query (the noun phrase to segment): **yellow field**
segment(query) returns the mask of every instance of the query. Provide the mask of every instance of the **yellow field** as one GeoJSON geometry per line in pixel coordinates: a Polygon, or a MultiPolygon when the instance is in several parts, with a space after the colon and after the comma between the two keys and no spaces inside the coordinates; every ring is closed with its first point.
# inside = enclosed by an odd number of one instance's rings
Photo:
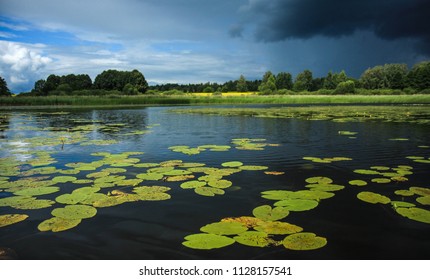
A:
{"type": "MultiPolygon", "coordinates": [[[[256,92],[225,92],[221,94],[223,95],[221,96],[226,97],[238,97],[243,96],[258,95],[258,93],[256,92]]],[[[198,97],[210,97],[214,95],[211,93],[194,93],[191,95],[198,97]]]]}

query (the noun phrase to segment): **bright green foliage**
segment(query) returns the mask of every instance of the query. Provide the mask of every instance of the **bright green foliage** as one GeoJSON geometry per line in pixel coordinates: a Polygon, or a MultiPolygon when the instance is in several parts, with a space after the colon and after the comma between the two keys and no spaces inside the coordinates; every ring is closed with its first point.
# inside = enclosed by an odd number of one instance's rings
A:
{"type": "Polygon", "coordinates": [[[227,222],[223,221],[225,222],[218,222],[209,224],[199,229],[203,232],[220,235],[232,235],[239,234],[248,230],[248,228],[244,226],[240,223],[235,221],[227,222]]]}
{"type": "Polygon", "coordinates": [[[416,187],[410,187],[409,190],[414,193],[421,196],[430,196],[430,188],[416,187]]]}
{"type": "Polygon", "coordinates": [[[239,161],[232,161],[228,162],[225,162],[221,164],[224,167],[239,167],[243,165],[243,163],[239,161]]]}
{"type": "Polygon", "coordinates": [[[254,227],[254,229],[261,232],[265,232],[266,234],[275,235],[282,235],[291,234],[295,233],[300,232],[304,229],[300,227],[289,223],[283,222],[275,221],[273,222],[262,222],[258,223],[258,225],[254,227]]]}
{"type": "Polygon", "coordinates": [[[269,205],[263,205],[253,209],[253,215],[258,218],[265,221],[273,221],[280,220],[288,216],[289,214],[289,210],[283,207],[277,207],[273,208],[269,205]]]}
{"type": "Polygon", "coordinates": [[[15,195],[26,196],[37,196],[49,194],[54,193],[59,191],[59,187],[38,187],[34,188],[28,188],[20,190],[21,191],[14,192],[15,195]]]}
{"type": "Polygon", "coordinates": [[[256,247],[267,247],[276,243],[273,239],[270,238],[268,234],[264,232],[254,231],[248,231],[235,236],[234,239],[235,241],[243,245],[251,246],[256,247]]]}
{"type": "Polygon", "coordinates": [[[365,202],[371,203],[374,204],[380,203],[383,204],[387,204],[391,202],[390,198],[387,197],[376,193],[370,192],[360,192],[357,196],[357,198],[365,202]]]}
{"type": "Polygon", "coordinates": [[[367,182],[362,180],[353,180],[349,181],[349,184],[355,186],[366,186],[367,184],[367,182]]]}
{"type": "Polygon", "coordinates": [[[208,182],[208,185],[214,188],[223,189],[227,188],[231,186],[232,186],[232,182],[227,180],[212,180],[208,182]]]}
{"type": "Polygon", "coordinates": [[[315,184],[313,183],[322,184],[329,184],[333,182],[333,180],[329,178],[325,177],[310,177],[312,178],[307,178],[305,181],[308,183],[315,184]]]}
{"type": "Polygon", "coordinates": [[[282,207],[290,211],[307,211],[313,209],[318,206],[318,202],[314,200],[300,199],[286,199],[277,202],[273,205],[280,207],[282,207]]]}
{"type": "Polygon", "coordinates": [[[283,245],[288,249],[293,250],[311,250],[318,249],[324,247],[327,243],[327,242],[326,238],[321,237],[317,236],[313,233],[305,232],[301,232],[303,233],[298,233],[287,236],[283,241],[283,245]]]}
{"type": "Polygon", "coordinates": [[[28,218],[28,215],[22,214],[6,214],[4,215],[0,215],[0,227],[4,227],[10,225],[20,222],[28,218]]]}
{"type": "Polygon", "coordinates": [[[419,197],[415,200],[418,202],[423,205],[430,205],[430,196],[421,196],[423,197],[419,197]]]}
{"type": "Polygon", "coordinates": [[[187,181],[189,182],[182,183],[180,186],[181,188],[186,189],[192,189],[205,186],[206,184],[206,182],[200,181],[187,181]]]}
{"type": "Polygon", "coordinates": [[[195,249],[207,250],[220,248],[228,246],[233,244],[236,241],[234,239],[224,236],[217,235],[213,234],[199,233],[201,234],[195,234],[186,236],[185,239],[186,241],[182,243],[185,246],[190,248],[195,249]]]}
{"type": "Polygon", "coordinates": [[[198,187],[194,189],[195,193],[196,193],[203,196],[209,196],[222,195],[226,192],[224,190],[217,188],[210,187],[206,187],[202,186],[204,187],[198,187]]]}
{"type": "Polygon", "coordinates": [[[77,180],[77,178],[72,176],[57,176],[52,179],[53,182],[57,183],[61,183],[72,182],[77,180]]]}
{"type": "Polygon", "coordinates": [[[396,209],[396,212],[405,217],[419,222],[430,224],[430,211],[424,209],[412,207],[413,208],[404,208],[400,207],[396,209]]]}
{"type": "Polygon", "coordinates": [[[53,217],[42,222],[38,225],[38,229],[41,231],[47,231],[58,232],[68,230],[75,227],[80,224],[81,220],[82,219],[68,219],[57,217],[53,217]]]}
{"type": "Polygon", "coordinates": [[[63,208],[58,208],[54,209],[51,213],[53,216],[65,219],[81,219],[90,218],[95,216],[97,212],[96,208],[90,206],[84,205],[68,205],[63,208]]]}

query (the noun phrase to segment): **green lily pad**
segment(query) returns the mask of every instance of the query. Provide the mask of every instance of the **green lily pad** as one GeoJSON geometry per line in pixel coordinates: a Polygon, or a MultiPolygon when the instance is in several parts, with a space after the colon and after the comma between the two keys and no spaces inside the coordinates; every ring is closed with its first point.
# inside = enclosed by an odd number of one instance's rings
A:
{"type": "Polygon", "coordinates": [[[189,181],[181,184],[180,187],[184,189],[192,189],[205,186],[206,184],[207,183],[202,181],[198,181],[192,180],[194,181],[189,181]]]}
{"type": "Polygon", "coordinates": [[[76,194],[65,194],[58,196],[55,200],[59,203],[63,204],[67,204],[71,205],[76,204],[84,200],[88,197],[88,194],[83,193],[79,194],[80,193],[76,194]]]}
{"type": "Polygon", "coordinates": [[[311,250],[318,249],[324,247],[327,243],[327,242],[326,238],[320,237],[313,233],[305,232],[301,232],[303,233],[298,233],[290,235],[284,238],[283,242],[282,242],[285,248],[292,250],[311,250]]]}
{"type": "Polygon", "coordinates": [[[242,233],[237,236],[234,237],[234,240],[239,243],[243,245],[257,247],[267,247],[271,245],[275,245],[277,241],[275,241],[269,237],[267,233],[258,231],[248,231],[242,233]]]}
{"type": "Polygon", "coordinates": [[[9,205],[13,208],[16,209],[27,210],[31,210],[47,208],[52,206],[55,202],[51,200],[43,199],[35,199],[34,197],[34,199],[22,201],[21,203],[17,203],[13,205],[9,205]]]}
{"type": "Polygon", "coordinates": [[[314,184],[329,184],[333,182],[333,180],[327,177],[323,177],[319,176],[320,177],[312,177],[308,178],[305,180],[307,183],[314,184]]]}
{"type": "Polygon", "coordinates": [[[391,199],[387,197],[376,193],[370,192],[360,192],[357,196],[357,198],[365,202],[371,203],[374,204],[380,203],[382,204],[386,204],[390,203],[391,199]]]}
{"type": "Polygon", "coordinates": [[[410,187],[409,190],[414,193],[421,196],[430,196],[430,188],[416,187],[410,187]]]}
{"type": "Polygon", "coordinates": [[[105,177],[110,175],[110,173],[106,171],[99,171],[101,172],[97,172],[91,173],[86,175],[87,178],[98,178],[105,177]]]}
{"type": "Polygon", "coordinates": [[[290,198],[294,195],[294,192],[292,191],[280,190],[271,190],[269,191],[264,191],[261,193],[263,198],[271,200],[282,200],[290,198]]]}
{"type": "Polygon", "coordinates": [[[203,232],[220,235],[232,235],[239,234],[248,230],[249,229],[241,224],[242,223],[231,221],[233,222],[218,222],[209,224],[199,229],[203,232]]]}
{"type": "Polygon", "coordinates": [[[222,176],[216,175],[204,175],[206,176],[201,176],[197,179],[200,181],[206,181],[204,182],[214,181],[221,180],[222,178],[222,176]]]}
{"type": "Polygon", "coordinates": [[[228,162],[225,162],[221,164],[224,167],[238,167],[243,166],[243,163],[239,161],[232,161],[228,162]]]}
{"type": "Polygon", "coordinates": [[[171,198],[172,197],[168,194],[163,192],[142,192],[137,194],[140,200],[145,201],[158,201],[167,200],[171,198]]]}
{"type": "Polygon", "coordinates": [[[157,173],[144,173],[136,175],[137,178],[145,180],[153,180],[155,181],[160,180],[164,177],[163,174],[157,173]]]}
{"type": "Polygon", "coordinates": [[[205,186],[201,187],[194,188],[195,193],[196,193],[203,196],[207,196],[211,197],[217,195],[221,195],[225,194],[225,191],[221,189],[209,187],[203,187],[205,186]]]}
{"type": "Polygon", "coordinates": [[[165,180],[169,182],[174,182],[185,181],[191,179],[192,179],[196,176],[192,175],[179,175],[175,176],[168,176],[165,180]]]}
{"type": "Polygon", "coordinates": [[[413,207],[417,206],[416,205],[412,203],[401,201],[391,201],[391,205],[395,208],[402,207],[408,208],[413,207]]]}
{"type": "Polygon", "coordinates": [[[34,188],[28,188],[20,190],[21,191],[14,192],[15,195],[26,196],[36,196],[49,194],[54,193],[59,191],[59,187],[38,187],[34,188]]]}
{"type": "Polygon", "coordinates": [[[68,205],[63,208],[58,208],[54,209],[51,213],[53,216],[65,219],[81,219],[90,218],[95,216],[97,212],[97,209],[93,207],[86,205],[68,205]]]}
{"type": "Polygon", "coordinates": [[[78,180],[71,182],[74,184],[86,184],[91,183],[94,181],[90,179],[78,179],[78,180]]]}
{"type": "Polygon", "coordinates": [[[386,178],[375,178],[371,180],[372,182],[382,184],[390,183],[391,181],[390,179],[386,178]]]}
{"type": "Polygon", "coordinates": [[[355,172],[354,173],[365,175],[378,175],[381,174],[377,171],[373,170],[360,169],[357,169],[353,171],[355,172]]]}
{"type": "Polygon", "coordinates": [[[58,232],[67,230],[75,227],[80,224],[81,220],[82,219],[66,219],[58,217],[54,217],[49,219],[42,222],[38,225],[38,229],[41,231],[47,231],[58,232]]]}
{"type": "Polygon", "coordinates": [[[430,196],[421,196],[423,197],[419,197],[415,200],[418,202],[423,205],[430,205],[430,196]]]}
{"type": "Polygon", "coordinates": [[[339,136],[340,135],[347,136],[353,136],[358,134],[358,132],[346,131],[338,131],[339,136]]]}
{"type": "Polygon", "coordinates": [[[329,192],[317,190],[301,190],[303,191],[299,191],[293,192],[293,193],[290,197],[290,198],[303,199],[315,200],[318,201],[322,199],[327,199],[332,197],[336,194],[329,192]]]}
{"type": "Polygon", "coordinates": [[[77,180],[77,178],[72,176],[57,176],[52,179],[53,182],[57,183],[61,183],[72,182],[77,180]]]}
{"type": "Polygon", "coordinates": [[[208,185],[214,188],[223,189],[227,188],[231,186],[232,186],[232,182],[227,180],[213,180],[208,182],[208,185]]]}
{"type": "Polygon", "coordinates": [[[240,170],[251,171],[267,170],[269,168],[266,166],[248,165],[243,165],[238,167],[240,170]]]}
{"type": "Polygon", "coordinates": [[[285,199],[287,200],[282,200],[275,203],[274,205],[280,207],[282,207],[290,211],[307,211],[317,207],[319,203],[318,202],[314,200],[300,199],[285,199]]]}
{"type": "Polygon", "coordinates": [[[0,227],[4,227],[10,225],[23,221],[29,217],[28,215],[22,214],[6,214],[4,215],[0,215],[0,227]]]}
{"type": "Polygon", "coordinates": [[[193,173],[187,170],[183,170],[177,169],[176,170],[168,171],[169,172],[164,172],[163,175],[169,176],[173,176],[188,175],[193,173]]]}
{"type": "Polygon", "coordinates": [[[261,232],[265,232],[266,234],[275,235],[283,235],[297,233],[303,231],[303,228],[300,227],[289,223],[283,222],[275,221],[273,222],[263,222],[254,227],[254,229],[261,232]]]}
{"type": "Polygon", "coordinates": [[[263,205],[253,209],[253,215],[258,218],[265,221],[274,221],[282,219],[288,216],[289,214],[289,210],[283,207],[277,207],[273,208],[269,205],[263,205]]]}
{"type": "Polygon", "coordinates": [[[345,186],[333,184],[320,184],[316,183],[318,184],[309,184],[305,186],[305,187],[309,188],[314,191],[333,192],[341,190],[345,188],[345,186]]]}
{"type": "Polygon", "coordinates": [[[380,171],[386,171],[390,170],[390,167],[382,166],[374,166],[370,167],[370,169],[380,171]]]}
{"type": "Polygon", "coordinates": [[[115,185],[118,186],[131,187],[136,186],[142,182],[144,180],[140,179],[123,179],[125,180],[120,180],[115,182],[115,185]]]}
{"type": "Polygon", "coordinates": [[[174,168],[173,166],[166,166],[164,167],[159,167],[151,168],[146,171],[149,173],[156,173],[163,174],[167,172],[169,172],[175,169],[174,168]]]}
{"type": "Polygon", "coordinates": [[[224,236],[217,235],[213,234],[199,233],[201,234],[195,234],[186,236],[185,239],[186,241],[182,243],[185,246],[190,248],[195,249],[207,250],[220,248],[228,246],[233,244],[236,241],[234,239],[224,236]]]}
{"type": "Polygon", "coordinates": [[[127,200],[120,197],[112,196],[108,196],[104,195],[106,196],[101,197],[98,199],[94,201],[93,200],[92,206],[98,208],[110,207],[119,205],[127,202],[127,200]]]}
{"type": "Polygon", "coordinates": [[[260,223],[264,223],[264,221],[260,219],[255,217],[246,216],[242,216],[240,217],[232,217],[224,218],[220,221],[225,222],[236,222],[240,223],[246,227],[249,228],[253,228],[260,224],[260,223]]]}
{"type": "Polygon", "coordinates": [[[171,190],[171,188],[163,186],[139,186],[141,187],[137,187],[133,188],[133,192],[140,194],[141,193],[155,193],[166,192],[170,190],[171,190]]]}
{"type": "Polygon", "coordinates": [[[353,180],[349,181],[349,184],[355,186],[366,186],[367,184],[367,182],[362,180],[353,180]]]}
{"type": "Polygon", "coordinates": [[[394,193],[398,195],[405,196],[413,196],[415,193],[409,190],[396,190],[394,193]]]}
{"type": "Polygon", "coordinates": [[[127,171],[126,169],[117,167],[116,168],[114,167],[108,167],[110,168],[106,168],[100,171],[103,172],[107,172],[111,174],[114,174],[123,173],[127,171]]]}
{"type": "Polygon", "coordinates": [[[401,207],[396,209],[396,212],[405,217],[419,222],[426,223],[430,224],[430,211],[424,209],[412,207],[413,208],[401,208],[401,207]]]}

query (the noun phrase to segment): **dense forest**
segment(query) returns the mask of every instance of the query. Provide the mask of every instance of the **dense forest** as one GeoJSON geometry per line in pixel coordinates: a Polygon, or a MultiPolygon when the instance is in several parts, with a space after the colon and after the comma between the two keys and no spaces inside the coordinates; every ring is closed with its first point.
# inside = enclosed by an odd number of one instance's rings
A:
{"type": "MultiPolygon", "coordinates": [[[[423,61],[408,69],[407,64],[388,64],[375,66],[364,71],[358,80],[349,76],[343,71],[337,73],[331,71],[324,77],[314,78],[311,70],[305,70],[297,75],[294,80],[291,74],[287,72],[282,72],[275,74],[268,70],[260,80],[247,80],[242,74],[237,80],[233,80],[222,83],[210,83],[184,84],[171,83],[149,86],[143,74],[137,70],[129,71],[107,70],[97,75],[93,82],[88,74],[72,74],[61,76],[53,74],[49,75],[46,80],[41,79],[36,82],[31,92],[18,94],[18,96],[78,95],[128,95],[151,94],[176,95],[201,92],[220,94],[224,92],[259,92],[263,94],[344,94],[348,93],[367,94],[387,94],[430,93],[430,61],[423,61]]],[[[11,94],[4,79],[0,76],[0,96],[10,96],[11,94]]]]}

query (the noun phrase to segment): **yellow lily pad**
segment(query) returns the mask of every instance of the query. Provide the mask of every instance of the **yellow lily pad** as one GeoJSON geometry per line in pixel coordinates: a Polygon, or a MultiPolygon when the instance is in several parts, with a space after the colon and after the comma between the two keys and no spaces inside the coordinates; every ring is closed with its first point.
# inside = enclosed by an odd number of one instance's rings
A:
{"type": "Polygon", "coordinates": [[[255,225],[254,229],[261,232],[264,232],[270,235],[283,235],[297,233],[303,231],[303,228],[300,227],[289,223],[276,221],[272,221],[274,222],[260,222],[256,227],[255,225]]]}
{"type": "Polygon", "coordinates": [[[357,198],[365,202],[371,203],[374,204],[380,203],[382,204],[386,204],[390,203],[391,199],[387,197],[376,193],[370,192],[360,192],[357,196],[357,198]]]}
{"type": "Polygon", "coordinates": [[[327,243],[327,242],[326,238],[322,237],[316,236],[316,234],[307,232],[301,232],[303,233],[298,233],[290,235],[284,238],[283,242],[282,242],[285,248],[292,250],[313,250],[318,249],[324,247],[327,243]]]}
{"type": "Polygon", "coordinates": [[[58,217],[53,217],[42,222],[38,225],[38,229],[41,231],[47,231],[58,232],[67,230],[75,227],[80,224],[81,220],[82,219],[66,219],[58,217]]]}
{"type": "Polygon", "coordinates": [[[22,214],[6,214],[4,215],[0,215],[0,227],[4,227],[10,225],[23,221],[29,217],[28,215],[22,214]]]}
{"type": "Polygon", "coordinates": [[[239,234],[248,230],[249,229],[241,224],[241,223],[233,221],[229,222],[225,221],[221,221],[221,222],[212,223],[204,226],[199,229],[203,232],[220,235],[232,235],[239,234]]]}
{"type": "Polygon", "coordinates": [[[424,209],[412,207],[413,208],[403,208],[401,207],[396,209],[396,212],[405,217],[419,222],[430,224],[430,211],[424,209]]]}

